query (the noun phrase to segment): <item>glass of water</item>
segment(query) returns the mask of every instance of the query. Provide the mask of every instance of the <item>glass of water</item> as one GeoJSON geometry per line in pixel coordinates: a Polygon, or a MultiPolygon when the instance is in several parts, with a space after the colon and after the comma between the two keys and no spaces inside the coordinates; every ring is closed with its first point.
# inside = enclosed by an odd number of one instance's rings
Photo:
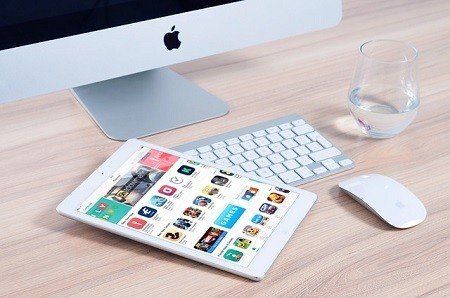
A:
{"type": "Polygon", "coordinates": [[[416,68],[418,53],[416,48],[403,42],[392,40],[372,40],[360,45],[360,51],[353,79],[350,88],[348,105],[351,113],[362,131],[369,136],[375,138],[389,138],[395,136],[404,130],[415,118],[419,105],[419,91],[416,68]]]}

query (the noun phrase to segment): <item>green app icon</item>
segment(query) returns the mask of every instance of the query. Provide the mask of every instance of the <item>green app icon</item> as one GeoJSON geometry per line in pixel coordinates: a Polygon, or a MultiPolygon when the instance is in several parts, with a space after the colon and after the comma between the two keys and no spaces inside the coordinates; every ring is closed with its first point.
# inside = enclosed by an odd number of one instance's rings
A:
{"type": "Polygon", "coordinates": [[[102,197],[95,205],[88,210],[87,214],[113,223],[118,223],[128,212],[132,208],[131,206],[107,199],[102,197]]]}
{"type": "Polygon", "coordinates": [[[236,262],[237,262],[242,258],[243,254],[242,252],[232,249],[228,249],[224,255],[224,258],[231,261],[236,262]]]}

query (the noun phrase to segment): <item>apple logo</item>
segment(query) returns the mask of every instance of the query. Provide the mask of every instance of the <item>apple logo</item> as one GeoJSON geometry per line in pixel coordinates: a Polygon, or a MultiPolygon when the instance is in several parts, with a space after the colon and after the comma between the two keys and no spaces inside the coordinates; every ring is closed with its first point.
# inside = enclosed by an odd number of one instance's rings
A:
{"type": "Polygon", "coordinates": [[[164,37],[164,43],[167,49],[170,51],[174,49],[178,49],[180,47],[181,43],[178,36],[179,36],[179,31],[173,31],[175,30],[175,26],[173,26],[171,30],[171,32],[166,33],[164,37]]]}

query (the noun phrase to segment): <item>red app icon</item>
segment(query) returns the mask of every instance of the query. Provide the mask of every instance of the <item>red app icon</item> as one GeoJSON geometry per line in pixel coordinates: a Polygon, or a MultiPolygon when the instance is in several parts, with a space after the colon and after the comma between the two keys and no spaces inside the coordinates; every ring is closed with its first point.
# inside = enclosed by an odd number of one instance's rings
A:
{"type": "Polygon", "coordinates": [[[163,185],[158,191],[159,193],[169,196],[173,195],[176,191],[177,189],[173,187],[167,185],[163,185]]]}
{"type": "Polygon", "coordinates": [[[133,228],[136,229],[142,229],[147,223],[148,222],[144,220],[139,218],[133,217],[127,224],[128,226],[133,228]]]}

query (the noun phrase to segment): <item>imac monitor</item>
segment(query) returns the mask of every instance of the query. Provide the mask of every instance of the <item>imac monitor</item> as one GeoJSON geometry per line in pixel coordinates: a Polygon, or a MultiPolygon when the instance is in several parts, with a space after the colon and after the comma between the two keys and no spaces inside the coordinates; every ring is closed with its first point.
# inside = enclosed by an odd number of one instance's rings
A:
{"type": "Polygon", "coordinates": [[[227,104],[168,69],[170,65],[269,41],[331,27],[339,23],[342,16],[342,0],[107,0],[39,0],[1,0],[0,5],[0,103],[69,88],[99,126],[110,138],[120,140],[144,136],[223,115],[228,112],[227,104]]]}

